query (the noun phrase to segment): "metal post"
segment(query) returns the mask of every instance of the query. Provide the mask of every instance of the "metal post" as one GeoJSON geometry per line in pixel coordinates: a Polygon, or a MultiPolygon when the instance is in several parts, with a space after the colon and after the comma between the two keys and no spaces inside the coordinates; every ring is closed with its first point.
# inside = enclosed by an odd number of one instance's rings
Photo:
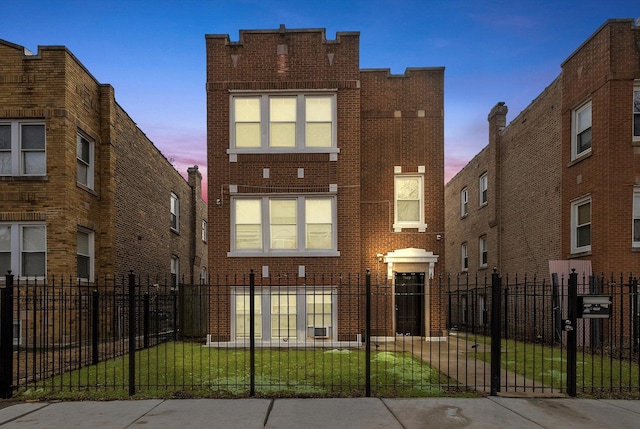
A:
{"type": "Polygon", "coordinates": [[[255,274],[253,270],[250,270],[249,281],[249,321],[250,353],[250,395],[251,397],[255,396],[255,324],[255,274]]]}
{"type": "Polygon", "coordinates": [[[99,294],[97,290],[92,291],[92,339],[91,337],[92,345],[92,365],[97,365],[99,361],[98,349],[99,337],[99,294]]]}
{"type": "Polygon", "coordinates": [[[10,270],[5,277],[6,279],[5,287],[1,289],[0,328],[0,398],[5,399],[11,398],[12,394],[13,370],[13,276],[10,270]]]}
{"type": "Polygon", "coordinates": [[[568,289],[568,318],[565,322],[565,329],[567,332],[567,394],[572,397],[576,397],[577,373],[577,334],[576,330],[577,326],[577,274],[573,268],[572,272],[569,276],[568,289]]]}
{"type": "Polygon", "coordinates": [[[135,394],[135,369],[136,337],[136,318],[135,295],[135,276],[132,269],[129,274],[128,278],[129,314],[129,395],[131,396],[135,394]]]}
{"type": "Polygon", "coordinates": [[[491,372],[490,395],[495,397],[500,391],[501,377],[501,317],[502,313],[501,308],[501,278],[498,274],[495,268],[492,274],[492,297],[491,320],[491,372]]]}
{"type": "Polygon", "coordinates": [[[365,391],[365,397],[371,397],[371,276],[370,269],[366,269],[365,296],[365,384],[366,382],[365,391]]]}

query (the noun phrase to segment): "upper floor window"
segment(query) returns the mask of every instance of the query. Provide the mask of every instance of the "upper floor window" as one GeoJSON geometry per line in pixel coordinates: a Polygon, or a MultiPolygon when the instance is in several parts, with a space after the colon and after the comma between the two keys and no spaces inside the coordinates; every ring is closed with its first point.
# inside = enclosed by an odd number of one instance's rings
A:
{"type": "Polygon", "coordinates": [[[255,255],[274,256],[288,256],[307,253],[319,256],[337,256],[337,250],[335,197],[292,196],[265,197],[237,197],[232,200],[231,256],[255,255]]]}
{"type": "Polygon", "coordinates": [[[397,232],[403,228],[417,228],[424,229],[426,226],[424,220],[424,202],[423,179],[423,175],[397,175],[395,178],[395,193],[394,228],[397,232]]]}
{"type": "Polygon", "coordinates": [[[79,228],[77,234],[77,278],[88,281],[93,281],[94,251],[94,236],[92,231],[83,228],[79,228]]]}
{"type": "Polygon", "coordinates": [[[480,267],[484,268],[487,267],[488,261],[488,248],[487,237],[486,235],[482,235],[479,239],[479,263],[480,267]]]}
{"type": "Polygon", "coordinates": [[[201,237],[202,241],[206,243],[208,238],[207,236],[208,234],[208,226],[207,221],[203,219],[202,221],[201,230],[201,237]]]}
{"type": "Polygon", "coordinates": [[[77,139],[77,182],[91,189],[94,189],[94,143],[78,132],[77,139]]]}
{"type": "Polygon", "coordinates": [[[572,123],[572,159],[575,159],[591,151],[592,141],[592,106],[590,101],[573,111],[572,123]]]}
{"type": "Polygon", "coordinates": [[[466,242],[461,244],[461,270],[463,271],[467,271],[469,267],[468,262],[468,247],[466,242]]]}
{"type": "Polygon", "coordinates": [[[636,81],[634,88],[633,99],[633,141],[640,141],[640,81],[636,81]]]}
{"type": "Polygon", "coordinates": [[[171,192],[170,204],[171,224],[171,229],[176,230],[174,231],[179,231],[179,199],[177,195],[171,192]]]}
{"type": "Polygon", "coordinates": [[[279,152],[283,150],[297,152],[337,152],[336,135],[336,118],[335,95],[319,94],[265,94],[261,95],[232,95],[231,100],[231,126],[230,153],[246,152],[251,153],[272,151],[279,152]]]}
{"type": "Polygon", "coordinates": [[[633,222],[632,226],[633,230],[633,242],[632,240],[633,247],[640,247],[640,189],[635,189],[633,197],[633,222]]]}
{"type": "Polygon", "coordinates": [[[468,212],[468,190],[465,186],[465,188],[463,188],[460,194],[460,212],[461,217],[463,217],[467,216],[468,212]]]}
{"type": "Polygon", "coordinates": [[[571,252],[576,253],[590,251],[591,249],[591,197],[586,197],[576,201],[571,204],[571,252]]]}
{"type": "Polygon", "coordinates": [[[479,205],[481,206],[488,203],[488,176],[486,172],[480,176],[479,179],[479,205]]]}
{"type": "Polygon", "coordinates": [[[45,127],[44,123],[29,121],[0,121],[0,175],[12,176],[27,175],[46,175],[46,150],[45,127]]]}
{"type": "Polygon", "coordinates": [[[46,270],[46,228],[44,224],[38,224],[0,223],[0,274],[5,275],[9,269],[14,273],[19,273],[19,277],[44,277],[46,270]]]}

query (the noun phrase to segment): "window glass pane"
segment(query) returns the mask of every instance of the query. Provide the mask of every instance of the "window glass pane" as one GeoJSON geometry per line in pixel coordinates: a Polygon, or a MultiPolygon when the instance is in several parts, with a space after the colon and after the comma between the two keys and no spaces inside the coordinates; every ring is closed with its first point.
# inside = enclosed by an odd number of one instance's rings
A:
{"type": "Polygon", "coordinates": [[[22,150],[45,150],[45,130],[44,125],[39,124],[28,125],[26,124],[21,126],[22,138],[22,150]]]}
{"type": "MultiPolygon", "coordinates": [[[[332,327],[332,297],[331,292],[327,291],[328,292],[319,292],[307,294],[306,296],[307,328],[320,327],[332,327]]],[[[314,332],[313,329],[308,329],[307,334],[309,336],[314,336],[314,332]]]]}
{"type": "Polygon", "coordinates": [[[89,237],[88,233],[78,232],[77,239],[77,253],[84,255],[88,255],[90,254],[89,243],[89,237]]]}
{"type": "Polygon", "coordinates": [[[270,131],[270,147],[295,147],[295,129],[296,131],[295,123],[272,123],[270,131]]]}
{"type": "Polygon", "coordinates": [[[11,253],[9,252],[4,252],[0,251],[0,278],[2,278],[7,274],[10,269],[11,271],[11,253]]]}
{"type": "Polygon", "coordinates": [[[591,105],[588,105],[580,111],[578,113],[577,128],[577,132],[580,133],[587,129],[591,127],[591,105]]]}
{"type": "Polygon", "coordinates": [[[333,249],[333,238],[332,233],[333,229],[332,210],[332,200],[328,199],[306,199],[305,204],[306,230],[306,249],[333,249]]]}
{"type": "MultiPolygon", "coordinates": [[[[250,307],[249,302],[250,296],[247,294],[238,294],[236,297],[236,338],[249,338],[250,331],[249,327],[250,319],[250,307]]],[[[262,338],[262,320],[261,299],[261,295],[254,295],[254,308],[255,316],[254,320],[255,338],[262,338]]]]}
{"type": "Polygon", "coordinates": [[[332,97],[314,97],[312,96],[305,99],[306,105],[306,122],[332,122],[332,97]]]}
{"type": "Polygon", "coordinates": [[[293,338],[297,337],[296,330],[296,321],[297,317],[296,313],[296,295],[293,293],[273,293],[271,296],[271,338],[293,338]]]}
{"type": "Polygon", "coordinates": [[[35,253],[23,253],[23,264],[22,275],[31,277],[34,276],[45,276],[45,252],[37,252],[35,253]]]}
{"type": "Polygon", "coordinates": [[[398,199],[407,200],[417,200],[419,197],[419,182],[417,178],[396,178],[397,196],[398,199]]]}
{"type": "Polygon", "coordinates": [[[11,270],[11,227],[7,225],[0,225],[0,278],[6,274],[8,270],[11,270]]]}
{"type": "Polygon", "coordinates": [[[634,91],[633,110],[634,133],[632,134],[636,137],[640,137],[640,90],[634,91]]]}
{"type": "Polygon", "coordinates": [[[257,199],[238,199],[234,201],[235,207],[235,245],[236,249],[262,249],[261,207],[261,200],[257,199]]]}
{"type": "Polygon", "coordinates": [[[634,116],[634,134],[632,134],[636,137],[640,137],[640,113],[635,115],[634,116]]]}
{"type": "Polygon", "coordinates": [[[46,234],[44,226],[25,226],[22,231],[23,233],[23,251],[45,251],[46,234]]]}
{"type": "Polygon", "coordinates": [[[11,174],[11,153],[9,152],[0,152],[0,175],[7,175],[11,174]]]}
{"type": "Polygon", "coordinates": [[[81,279],[90,279],[90,257],[78,254],[77,257],[77,277],[81,279]]]}
{"type": "Polygon", "coordinates": [[[77,158],[83,161],[84,163],[89,164],[90,162],[90,143],[86,139],[81,136],[78,136],[77,147],[77,158]]]}
{"type": "Polygon", "coordinates": [[[640,242],[640,219],[634,219],[633,222],[633,241],[636,242],[640,242]]]}
{"type": "Polygon", "coordinates": [[[261,200],[257,199],[236,199],[235,202],[235,214],[236,224],[261,224],[261,200]]]}
{"type": "Polygon", "coordinates": [[[261,225],[236,225],[236,231],[235,244],[237,249],[262,249],[262,238],[261,225]]]}
{"type": "Polygon", "coordinates": [[[577,228],[577,247],[589,246],[590,244],[590,225],[586,225],[577,228]]]}
{"type": "Polygon", "coordinates": [[[306,147],[332,147],[332,123],[306,123],[306,130],[305,143],[306,147]]]}
{"type": "Polygon", "coordinates": [[[420,205],[419,201],[397,201],[397,220],[400,222],[420,222],[420,205]]]}
{"type": "Polygon", "coordinates": [[[590,222],[590,204],[585,204],[578,206],[578,225],[583,225],[590,222]]]}
{"type": "Polygon", "coordinates": [[[81,161],[78,161],[77,166],[77,181],[82,184],[87,185],[88,183],[88,174],[89,170],[88,166],[81,161]]]}
{"type": "Polygon", "coordinates": [[[587,150],[591,148],[592,138],[592,131],[590,128],[580,133],[577,137],[577,152],[580,153],[587,150]]]}
{"type": "Polygon", "coordinates": [[[297,228],[296,224],[297,200],[270,200],[270,220],[271,248],[276,249],[293,249],[297,248],[297,228]]]}
{"type": "Polygon", "coordinates": [[[0,125],[0,150],[11,150],[11,125],[6,125],[2,124],[4,125],[0,125]]]}
{"type": "Polygon", "coordinates": [[[46,160],[44,152],[23,152],[23,168],[24,174],[45,174],[46,170],[45,165],[46,160]]]}
{"type": "Polygon", "coordinates": [[[307,226],[306,249],[333,249],[332,225],[330,224],[309,224],[307,226]]]}
{"type": "Polygon", "coordinates": [[[260,98],[256,97],[241,97],[234,99],[235,113],[235,146],[241,148],[253,148],[261,146],[260,131],[260,98]]]}
{"type": "Polygon", "coordinates": [[[325,223],[332,224],[332,199],[305,199],[305,211],[306,223],[325,223]]]}
{"type": "Polygon", "coordinates": [[[260,97],[239,97],[234,99],[235,103],[235,122],[260,122],[260,97]]]}
{"type": "Polygon", "coordinates": [[[296,97],[270,97],[270,118],[271,122],[296,122],[296,97]]]}

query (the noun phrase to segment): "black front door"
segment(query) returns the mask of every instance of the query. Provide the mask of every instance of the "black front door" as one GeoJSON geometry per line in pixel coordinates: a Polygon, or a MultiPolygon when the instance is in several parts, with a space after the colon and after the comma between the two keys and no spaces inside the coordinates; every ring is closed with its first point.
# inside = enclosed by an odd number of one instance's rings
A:
{"type": "Polygon", "coordinates": [[[396,323],[396,333],[404,335],[419,336],[423,336],[423,331],[424,293],[424,273],[395,273],[395,280],[396,323]]]}

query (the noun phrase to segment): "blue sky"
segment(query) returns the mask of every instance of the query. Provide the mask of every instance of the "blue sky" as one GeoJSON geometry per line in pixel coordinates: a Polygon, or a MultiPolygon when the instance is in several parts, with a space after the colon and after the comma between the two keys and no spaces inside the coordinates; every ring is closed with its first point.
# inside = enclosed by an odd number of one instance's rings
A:
{"type": "Polygon", "coordinates": [[[286,1],[282,0],[196,1],[77,0],[59,1],[0,0],[0,38],[25,47],[35,53],[39,45],[65,45],[85,66],[99,82],[113,85],[118,102],[146,134],[184,175],[188,166],[199,164],[206,177],[206,149],[205,34],[228,34],[233,41],[238,40],[240,29],[277,29],[281,23],[288,28],[325,28],[327,39],[335,39],[336,32],[360,31],[360,68],[390,68],[392,73],[401,74],[409,67],[445,67],[445,178],[450,178],[487,144],[487,114],[498,101],[505,101],[509,109],[509,122],[560,74],[560,64],[609,18],[640,18],[640,2],[636,0],[568,0],[496,1],[444,0],[286,1]]]}

